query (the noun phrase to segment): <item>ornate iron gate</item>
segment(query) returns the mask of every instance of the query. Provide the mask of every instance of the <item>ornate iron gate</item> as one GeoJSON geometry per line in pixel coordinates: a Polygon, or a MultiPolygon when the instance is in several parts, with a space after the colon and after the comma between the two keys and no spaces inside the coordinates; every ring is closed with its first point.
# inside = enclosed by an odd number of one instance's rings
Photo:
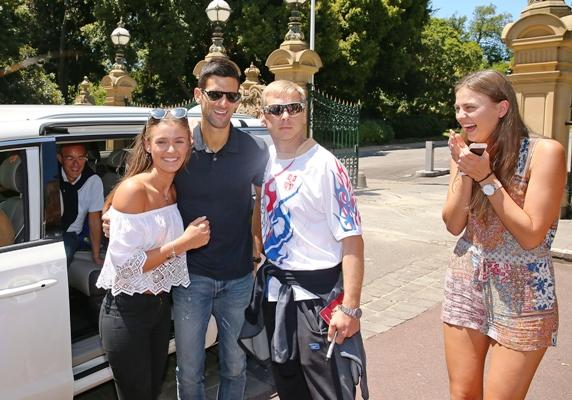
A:
{"type": "Polygon", "coordinates": [[[325,94],[316,89],[312,85],[308,85],[308,102],[310,109],[308,113],[309,122],[308,124],[315,140],[334,154],[344,165],[348,171],[353,187],[357,186],[358,169],[359,133],[359,117],[361,106],[360,102],[356,104],[339,100],[325,94]]]}

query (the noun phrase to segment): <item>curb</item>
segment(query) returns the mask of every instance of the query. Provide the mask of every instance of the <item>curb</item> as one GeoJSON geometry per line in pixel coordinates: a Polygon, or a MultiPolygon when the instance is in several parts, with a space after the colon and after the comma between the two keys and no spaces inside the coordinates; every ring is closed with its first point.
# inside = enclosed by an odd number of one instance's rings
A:
{"type": "Polygon", "coordinates": [[[437,168],[433,170],[420,170],[415,172],[416,176],[425,177],[435,177],[449,174],[450,172],[449,168],[437,168]]]}
{"type": "MultiPolygon", "coordinates": [[[[425,148],[426,144],[424,140],[421,142],[415,142],[399,144],[393,144],[373,146],[365,146],[359,148],[359,157],[364,157],[376,155],[382,151],[388,151],[410,149],[414,149],[425,148]]],[[[447,140],[441,140],[437,141],[434,141],[434,147],[446,147],[448,142],[447,140]]]]}
{"type": "Polygon", "coordinates": [[[552,257],[566,261],[572,261],[572,250],[562,249],[553,248],[552,250],[551,248],[551,253],[552,257]]]}

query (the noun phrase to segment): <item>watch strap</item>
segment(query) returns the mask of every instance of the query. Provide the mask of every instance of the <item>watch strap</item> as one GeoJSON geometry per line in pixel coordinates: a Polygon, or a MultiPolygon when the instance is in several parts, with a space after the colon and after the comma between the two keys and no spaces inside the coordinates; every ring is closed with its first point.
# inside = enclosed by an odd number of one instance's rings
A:
{"type": "Polygon", "coordinates": [[[362,312],[361,308],[357,307],[358,308],[353,308],[345,306],[341,303],[338,307],[340,311],[341,311],[345,314],[355,319],[357,319],[361,318],[362,312]]]}

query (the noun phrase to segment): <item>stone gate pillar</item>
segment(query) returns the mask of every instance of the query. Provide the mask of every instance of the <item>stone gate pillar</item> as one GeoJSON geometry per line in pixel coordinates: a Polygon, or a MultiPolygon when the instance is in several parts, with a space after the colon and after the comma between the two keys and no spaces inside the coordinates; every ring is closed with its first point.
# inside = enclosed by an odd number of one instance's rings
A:
{"type": "Polygon", "coordinates": [[[313,76],[323,65],[318,53],[313,50],[309,49],[309,45],[304,40],[304,35],[301,29],[301,15],[297,8],[293,11],[289,21],[289,30],[279,48],[273,51],[268,57],[265,64],[274,75],[276,80],[288,80],[296,83],[305,88],[307,84],[313,80],[313,76]]]}
{"type": "Polygon", "coordinates": [[[520,18],[515,22],[507,25],[504,29],[502,37],[506,44],[514,53],[514,61],[512,67],[512,73],[509,77],[516,91],[521,113],[528,126],[535,132],[557,140],[567,148],[568,140],[568,129],[565,124],[570,118],[570,109],[572,97],[572,13],[570,7],[563,1],[529,0],[528,5],[522,12],[520,18]]]}
{"type": "MultiPolygon", "coordinates": [[[[564,146],[570,161],[569,138],[569,127],[565,124],[570,118],[570,109],[572,101],[572,11],[564,0],[528,0],[528,6],[522,11],[519,20],[507,25],[503,30],[502,39],[514,53],[512,73],[509,77],[516,92],[520,111],[526,124],[534,132],[559,141],[564,146]]],[[[568,199],[566,195],[562,202],[563,212],[567,205],[568,199]]]]}

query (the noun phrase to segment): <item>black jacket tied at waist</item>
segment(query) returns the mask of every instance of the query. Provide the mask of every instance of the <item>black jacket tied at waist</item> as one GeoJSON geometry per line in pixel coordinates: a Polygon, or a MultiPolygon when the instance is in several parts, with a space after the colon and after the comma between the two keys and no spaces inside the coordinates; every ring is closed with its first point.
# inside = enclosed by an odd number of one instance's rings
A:
{"type": "MultiPolygon", "coordinates": [[[[281,283],[276,306],[275,327],[269,350],[272,362],[283,363],[290,359],[295,358],[293,342],[295,337],[287,335],[292,330],[287,328],[296,317],[296,304],[294,297],[292,285],[297,285],[309,291],[319,297],[325,305],[335,299],[343,290],[343,283],[341,271],[341,264],[327,270],[295,271],[283,270],[270,263],[266,263],[258,269],[249,306],[245,311],[245,323],[241,332],[240,338],[251,338],[259,334],[264,329],[264,323],[262,309],[262,303],[267,292],[267,283],[271,276],[277,278],[281,283]]],[[[369,399],[369,394],[367,382],[365,351],[360,331],[350,338],[346,338],[342,344],[335,347],[334,355],[343,393],[343,400],[353,399],[353,386],[360,384],[363,399],[369,399]]],[[[327,325],[320,317],[318,321],[320,329],[327,333],[327,325]]]]}

